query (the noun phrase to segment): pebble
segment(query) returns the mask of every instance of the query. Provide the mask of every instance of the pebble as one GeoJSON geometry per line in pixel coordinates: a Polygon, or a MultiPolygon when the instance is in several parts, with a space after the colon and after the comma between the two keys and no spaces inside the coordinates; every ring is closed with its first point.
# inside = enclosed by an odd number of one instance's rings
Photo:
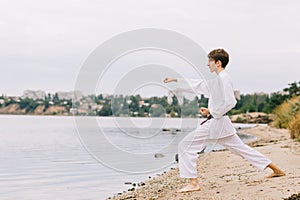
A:
{"type": "Polygon", "coordinates": [[[146,184],[143,182],[139,183],[138,182],[138,186],[144,186],[146,184]]]}

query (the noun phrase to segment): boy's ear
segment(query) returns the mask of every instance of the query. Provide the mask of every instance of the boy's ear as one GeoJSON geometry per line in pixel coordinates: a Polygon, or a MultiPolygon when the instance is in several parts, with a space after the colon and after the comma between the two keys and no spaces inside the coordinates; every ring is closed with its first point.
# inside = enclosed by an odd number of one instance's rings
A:
{"type": "Polygon", "coordinates": [[[219,59],[216,63],[218,67],[219,66],[222,67],[222,63],[219,59]]]}

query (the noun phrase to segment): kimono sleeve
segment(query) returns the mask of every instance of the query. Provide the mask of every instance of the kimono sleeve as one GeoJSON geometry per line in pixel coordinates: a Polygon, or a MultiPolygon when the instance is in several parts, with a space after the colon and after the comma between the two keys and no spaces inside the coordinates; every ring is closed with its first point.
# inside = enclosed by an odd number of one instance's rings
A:
{"type": "Polygon", "coordinates": [[[183,79],[179,78],[181,79],[177,79],[178,86],[177,90],[179,90],[183,92],[186,92],[198,95],[202,94],[206,97],[209,97],[209,90],[207,82],[205,79],[183,79]]]}

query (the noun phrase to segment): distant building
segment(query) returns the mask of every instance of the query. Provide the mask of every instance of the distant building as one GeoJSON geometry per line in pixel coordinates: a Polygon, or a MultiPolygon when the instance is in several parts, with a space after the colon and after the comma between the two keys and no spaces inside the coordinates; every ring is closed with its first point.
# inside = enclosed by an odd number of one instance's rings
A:
{"type": "Polygon", "coordinates": [[[20,102],[20,98],[18,97],[12,97],[12,99],[16,102],[20,102]]]}
{"type": "Polygon", "coordinates": [[[84,96],[83,95],[81,91],[76,91],[64,92],[61,91],[57,92],[57,94],[59,99],[72,100],[76,102],[81,100],[80,99],[84,96]]]}
{"type": "Polygon", "coordinates": [[[150,104],[148,103],[143,102],[145,101],[139,101],[139,107],[146,106],[150,106],[150,104]]]}
{"type": "Polygon", "coordinates": [[[25,90],[22,97],[24,98],[28,98],[36,100],[39,99],[45,99],[46,93],[44,91],[40,90],[35,90],[37,91],[31,90],[25,90]]]}
{"type": "Polygon", "coordinates": [[[142,107],[144,105],[144,101],[139,101],[139,107],[142,107]]]}

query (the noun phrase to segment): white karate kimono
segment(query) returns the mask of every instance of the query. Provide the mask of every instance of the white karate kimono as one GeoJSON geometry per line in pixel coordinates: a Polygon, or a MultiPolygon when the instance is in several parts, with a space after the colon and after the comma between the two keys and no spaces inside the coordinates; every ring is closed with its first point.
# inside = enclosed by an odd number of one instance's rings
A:
{"type": "Polygon", "coordinates": [[[197,178],[196,162],[198,157],[196,152],[199,152],[205,147],[206,143],[212,142],[219,143],[231,151],[241,156],[249,161],[254,166],[261,170],[262,170],[272,162],[263,155],[257,151],[244,144],[236,134],[236,131],[232,123],[226,113],[232,109],[236,105],[236,100],[234,94],[233,85],[231,79],[225,70],[224,70],[219,73],[215,79],[208,80],[204,80],[187,79],[189,80],[178,79],[179,86],[185,85],[182,82],[187,82],[190,88],[178,88],[172,92],[181,96],[185,92],[193,93],[196,95],[202,94],[209,98],[208,104],[208,108],[213,118],[203,124],[198,126],[197,129],[190,133],[180,142],[178,147],[180,176],[184,178],[197,178]]]}

